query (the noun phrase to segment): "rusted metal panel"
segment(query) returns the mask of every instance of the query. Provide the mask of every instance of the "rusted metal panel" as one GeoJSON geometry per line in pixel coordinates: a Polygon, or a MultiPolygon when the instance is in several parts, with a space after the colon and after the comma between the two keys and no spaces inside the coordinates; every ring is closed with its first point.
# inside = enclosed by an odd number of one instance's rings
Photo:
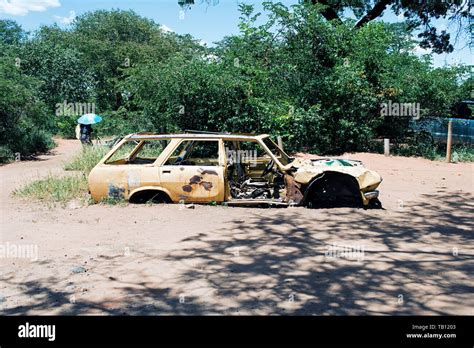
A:
{"type": "Polygon", "coordinates": [[[292,175],[286,174],[284,177],[286,189],[286,193],[285,202],[289,202],[291,201],[297,204],[299,204],[303,198],[303,195],[301,191],[301,184],[297,183],[292,175]]]}

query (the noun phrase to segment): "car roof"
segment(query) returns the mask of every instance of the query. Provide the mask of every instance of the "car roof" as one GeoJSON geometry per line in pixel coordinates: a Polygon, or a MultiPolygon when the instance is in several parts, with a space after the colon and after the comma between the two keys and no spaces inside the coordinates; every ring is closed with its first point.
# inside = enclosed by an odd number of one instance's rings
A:
{"type": "Polygon", "coordinates": [[[250,140],[264,139],[270,136],[266,134],[256,135],[229,134],[220,134],[210,133],[212,134],[204,133],[193,133],[171,134],[166,134],[144,133],[134,133],[126,136],[125,138],[135,140],[145,140],[168,139],[172,138],[187,139],[212,139],[235,140],[250,140]]]}

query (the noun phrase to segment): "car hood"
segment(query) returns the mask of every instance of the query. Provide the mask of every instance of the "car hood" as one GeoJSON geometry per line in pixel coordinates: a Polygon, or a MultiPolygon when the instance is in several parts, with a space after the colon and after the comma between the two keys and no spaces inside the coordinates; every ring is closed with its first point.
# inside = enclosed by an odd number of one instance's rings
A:
{"type": "Polygon", "coordinates": [[[379,185],[382,180],[381,176],[376,172],[365,168],[361,161],[344,159],[335,159],[331,158],[317,159],[301,159],[297,158],[286,166],[285,167],[286,170],[295,169],[294,176],[294,180],[302,184],[307,184],[314,178],[325,172],[337,172],[353,176],[358,181],[360,189],[369,188],[374,189],[379,185]]]}

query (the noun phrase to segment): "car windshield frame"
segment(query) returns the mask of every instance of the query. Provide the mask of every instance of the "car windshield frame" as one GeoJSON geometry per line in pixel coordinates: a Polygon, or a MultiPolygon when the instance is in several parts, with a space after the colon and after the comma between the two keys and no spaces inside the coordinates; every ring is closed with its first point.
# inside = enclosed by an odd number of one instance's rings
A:
{"type": "Polygon", "coordinates": [[[277,159],[281,166],[285,166],[292,162],[292,158],[283,150],[268,136],[261,138],[261,142],[273,157],[277,159]]]}

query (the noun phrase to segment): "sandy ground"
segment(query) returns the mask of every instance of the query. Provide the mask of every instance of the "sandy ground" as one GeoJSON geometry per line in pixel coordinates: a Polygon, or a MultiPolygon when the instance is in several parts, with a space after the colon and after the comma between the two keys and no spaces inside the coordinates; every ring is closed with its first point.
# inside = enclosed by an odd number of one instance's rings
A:
{"type": "Polygon", "coordinates": [[[0,314],[60,314],[151,315],[174,314],[231,314],[366,315],[393,314],[430,315],[447,314],[474,315],[473,164],[449,164],[416,158],[387,157],[375,154],[355,153],[346,156],[364,161],[367,167],[377,170],[385,178],[380,188],[384,210],[368,210],[348,208],[313,210],[303,208],[267,209],[197,206],[193,209],[181,209],[179,205],[54,207],[23,201],[9,196],[12,190],[30,180],[52,173],[61,173],[63,164],[81,147],[76,141],[59,140],[59,146],[51,154],[34,161],[14,163],[0,167],[1,195],[1,231],[0,244],[4,253],[0,259],[0,314]],[[18,258],[19,248],[30,245],[32,254],[18,258]]]}

